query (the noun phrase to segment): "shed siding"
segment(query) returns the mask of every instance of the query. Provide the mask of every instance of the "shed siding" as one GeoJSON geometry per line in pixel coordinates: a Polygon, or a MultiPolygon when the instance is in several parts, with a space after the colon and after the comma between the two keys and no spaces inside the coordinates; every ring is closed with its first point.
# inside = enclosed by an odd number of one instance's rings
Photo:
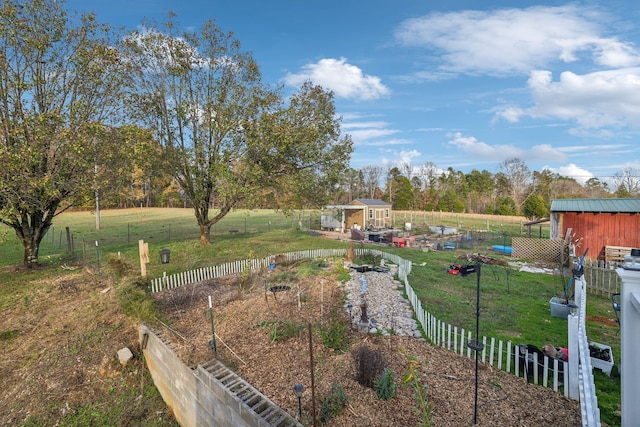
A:
{"type": "Polygon", "coordinates": [[[366,224],[365,216],[366,217],[365,210],[345,210],[345,229],[351,229],[356,224],[362,227],[366,224]]]}
{"type": "Polygon", "coordinates": [[[585,249],[589,248],[588,258],[595,259],[605,259],[605,246],[618,246],[640,248],[640,214],[616,213],[588,213],[566,212],[560,215],[560,225],[563,235],[570,227],[575,240],[581,243],[575,252],[583,253],[585,249]]]}

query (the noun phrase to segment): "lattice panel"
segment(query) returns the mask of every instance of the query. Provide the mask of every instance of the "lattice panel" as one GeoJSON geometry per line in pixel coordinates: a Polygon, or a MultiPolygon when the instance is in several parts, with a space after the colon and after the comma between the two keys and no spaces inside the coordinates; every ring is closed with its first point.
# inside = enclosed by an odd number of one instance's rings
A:
{"type": "Polygon", "coordinates": [[[561,263],[561,255],[565,261],[568,259],[568,242],[561,240],[536,239],[521,237],[512,237],[513,257],[524,259],[529,259],[553,263],[557,265],[561,263]]]}

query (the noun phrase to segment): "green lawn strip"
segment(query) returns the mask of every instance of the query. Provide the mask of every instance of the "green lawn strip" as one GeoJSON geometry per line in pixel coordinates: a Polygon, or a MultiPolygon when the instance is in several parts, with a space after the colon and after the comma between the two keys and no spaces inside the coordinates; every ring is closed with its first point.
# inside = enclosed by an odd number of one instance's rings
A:
{"type": "MultiPolygon", "coordinates": [[[[508,275],[503,267],[492,267],[485,265],[481,266],[480,286],[480,335],[487,337],[488,342],[493,338],[514,344],[532,344],[541,348],[547,341],[557,346],[567,346],[567,320],[551,316],[549,302],[552,297],[561,295],[567,278],[547,274],[523,272],[512,269],[508,275]]],[[[448,274],[445,270],[452,264],[466,264],[455,254],[445,252],[413,253],[405,258],[411,258],[414,264],[409,281],[425,309],[441,321],[466,331],[475,332],[475,317],[477,276],[473,274],[466,277],[461,277],[448,274]]],[[[588,339],[611,346],[616,364],[610,377],[596,370],[594,374],[602,421],[611,426],[620,426],[620,380],[616,367],[619,362],[620,348],[619,328],[592,321],[586,321],[588,339]]],[[[588,293],[587,298],[587,316],[599,316],[615,320],[610,299],[588,293]]]]}

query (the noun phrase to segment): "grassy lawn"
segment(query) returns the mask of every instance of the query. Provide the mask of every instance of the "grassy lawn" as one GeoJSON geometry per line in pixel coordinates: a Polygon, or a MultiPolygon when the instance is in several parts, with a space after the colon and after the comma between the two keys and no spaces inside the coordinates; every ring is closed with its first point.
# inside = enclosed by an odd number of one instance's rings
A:
{"type": "MultiPolygon", "coordinates": [[[[319,224],[319,212],[306,213],[301,219],[277,214],[271,211],[234,211],[213,228],[211,245],[205,247],[198,243],[198,230],[192,210],[144,208],[101,212],[101,230],[96,230],[96,217],[90,212],[65,213],[56,218],[53,228],[45,238],[40,249],[41,262],[48,264],[51,268],[18,274],[0,269],[0,310],[4,311],[16,304],[28,304],[32,300],[46,294],[45,280],[60,273],[72,260],[67,252],[66,228],[73,237],[73,257],[98,274],[109,274],[109,263],[119,256],[138,269],[138,239],[149,243],[150,262],[146,265],[149,278],[250,257],[263,257],[283,252],[317,248],[348,247],[349,241],[319,237],[303,230],[319,224]],[[165,248],[171,251],[170,264],[162,264],[158,252],[165,248]]],[[[546,274],[521,272],[514,268],[484,265],[481,272],[480,285],[480,335],[515,344],[526,343],[542,347],[547,341],[561,347],[567,344],[567,321],[550,316],[549,298],[561,295],[568,278],[546,274]]],[[[442,321],[467,330],[475,330],[476,275],[462,277],[446,274],[449,265],[465,262],[457,258],[465,252],[425,252],[409,249],[383,248],[412,261],[414,265],[409,281],[421,300],[425,309],[442,321]]],[[[490,229],[497,238],[474,247],[472,251],[501,258],[490,250],[492,244],[510,244],[510,236],[526,235],[527,230],[522,225],[523,219],[468,217],[461,214],[415,214],[396,215],[395,222],[403,223],[410,219],[415,225],[414,232],[425,230],[427,225],[445,225],[467,229],[490,229]]],[[[611,377],[596,372],[596,383],[603,425],[619,426],[620,381],[617,370],[620,354],[619,328],[587,321],[588,339],[612,346],[616,364],[611,377]]],[[[0,225],[0,267],[22,263],[23,251],[12,230],[0,225]]],[[[615,317],[609,299],[589,294],[587,312],[589,316],[615,317]]],[[[12,339],[11,331],[0,331],[3,338],[12,339]]],[[[548,228],[540,232],[548,237],[548,228]]]]}
{"type": "MultiPolygon", "coordinates": [[[[568,278],[557,275],[526,272],[500,266],[483,265],[480,280],[480,335],[515,344],[533,344],[540,348],[548,341],[558,347],[567,345],[567,320],[550,316],[549,299],[562,294],[568,278]]],[[[414,265],[409,280],[425,309],[441,321],[466,330],[475,331],[475,313],[477,278],[475,274],[465,277],[448,274],[447,270],[451,264],[465,264],[457,257],[461,254],[447,251],[423,253],[404,249],[397,254],[413,261],[414,265]]],[[[620,362],[620,340],[619,327],[587,320],[587,335],[590,340],[611,346],[616,361],[610,378],[597,370],[595,374],[596,386],[603,425],[620,426],[620,378],[616,368],[620,362]]],[[[616,319],[609,298],[587,294],[587,315],[616,319]]],[[[476,247],[475,252],[500,258],[488,248],[501,242],[486,242],[486,248],[476,247]]]]}

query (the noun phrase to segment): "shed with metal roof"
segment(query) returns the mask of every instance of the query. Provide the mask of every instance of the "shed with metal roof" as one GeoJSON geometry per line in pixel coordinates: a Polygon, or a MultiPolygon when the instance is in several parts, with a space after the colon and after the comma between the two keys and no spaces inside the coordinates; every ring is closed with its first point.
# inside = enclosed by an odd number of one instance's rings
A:
{"type": "Polygon", "coordinates": [[[610,246],[634,248],[640,248],[640,198],[600,198],[596,199],[557,199],[552,201],[550,212],[550,239],[563,239],[569,231],[576,248],[576,253],[583,253],[588,248],[587,258],[604,260],[606,256],[606,247],[610,246]]]}

